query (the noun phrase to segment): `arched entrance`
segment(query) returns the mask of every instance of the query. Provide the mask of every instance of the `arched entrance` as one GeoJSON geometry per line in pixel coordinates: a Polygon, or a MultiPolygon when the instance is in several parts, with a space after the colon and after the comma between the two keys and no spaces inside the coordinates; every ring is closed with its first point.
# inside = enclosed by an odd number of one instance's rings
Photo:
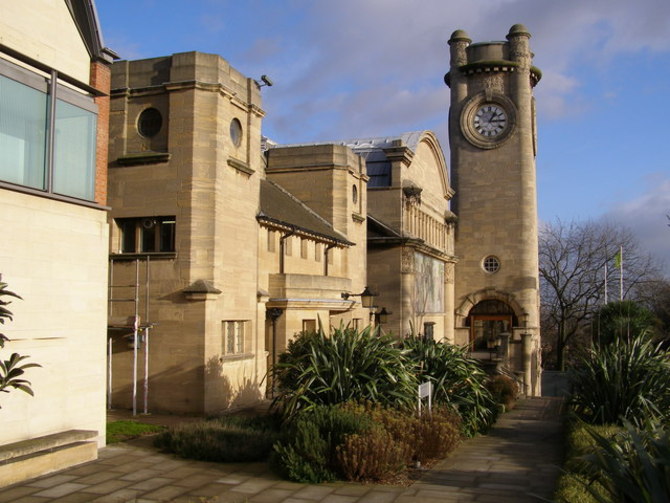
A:
{"type": "Polygon", "coordinates": [[[505,302],[500,300],[482,300],[471,308],[465,321],[470,330],[469,342],[471,351],[486,351],[499,344],[498,339],[501,333],[511,333],[513,327],[518,325],[518,321],[512,307],[505,302]]]}

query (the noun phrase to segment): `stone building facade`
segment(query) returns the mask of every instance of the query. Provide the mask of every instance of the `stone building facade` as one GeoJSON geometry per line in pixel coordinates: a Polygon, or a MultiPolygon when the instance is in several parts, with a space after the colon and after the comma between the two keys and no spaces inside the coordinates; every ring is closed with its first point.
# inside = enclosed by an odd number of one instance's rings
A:
{"type": "Polygon", "coordinates": [[[342,299],[341,293],[363,290],[365,274],[365,168],[359,157],[344,147],[273,149],[266,158],[261,152],[261,125],[260,87],[215,55],[193,52],[133,62],[119,62],[113,67],[111,102],[110,177],[111,234],[109,343],[110,359],[110,406],[184,413],[211,414],[255,404],[265,395],[267,366],[296,333],[363,317],[355,301],[342,299]],[[361,195],[357,202],[341,195],[354,185],[361,195]]]}
{"type": "Polygon", "coordinates": [[[0,242],[0,274],[10,290],[22,296],[9,306],[15,319],[2,327],[2,332],[12,340],[0,351],[4,361],[14,352],[27,356],[42,367],[28,369],[23,376],[32,383],[34,398],[18,390],[2,395],[0,414],[0,449],[4,449],[0,469],[0,486],[97,457],[97,447],[105,444],[105,403],[107,263],[108,236],[107,217],[107,155],[110,65],[115,54],[104,47],[93,1],[26,0],[19,2],[3,2],[0,24],[0,226],[4,235],[0,242]]]}
{"type": "Polygon", "coordinates": [[[531,64],[527,30],[515,24],[505,42],[473,44],[461,30],[451,37],[452,64],[446,82],[451,86],[450,132],[452,187],[442,149],[433,133],[426,131],[393,136],[301,145],[276,145],[261,136],[261,84],[240,74],[219,56],[194,52],[114,64],[111,97],[110,178],[110,406],[207,414],[253,405],[269,391],[266,373],[288,342],[301,331],[347,324],[361,328],[372,324],[401,337],[412,333],[471,347],[473,354],[490,360],[495,350],[499,368],[520,378],[529,394],[539,394],[539,342],[534,105],[532,90],[540,74],[531,64]],[[367,287],[377,294],[373,309],[362,308],[360,294],[367,287]]]}

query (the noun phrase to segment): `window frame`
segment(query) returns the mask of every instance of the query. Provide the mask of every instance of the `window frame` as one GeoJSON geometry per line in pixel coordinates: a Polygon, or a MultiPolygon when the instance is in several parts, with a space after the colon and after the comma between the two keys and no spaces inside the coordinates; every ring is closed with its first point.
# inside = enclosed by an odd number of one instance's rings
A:
{"type": "Polygon", "coordinates": [[[4,57],[0,57],[0,76],[45,94],[47,105],[45,127],[44,167],[42,187],[38,187],[0,180],[0,187],[11,190],[92,207],[100,208],[102,205],[97,202],[95,191],[97,175],[98,122],[99,114],[98,106],[94,100],[96,96],[104,96],[105,94],[56,70],[0,45],[0,53],[27,65],[22,66],[4,57]],[[59,193],[54,190],[54,181],[57,170],[55,154],[56,149],[55,138],[57,117],[56,110],[59,101],[83,110],[93,115],[93,128],[89,132],[93,149],[91,157],[93,164],[87,167],[91,176],[90,197],[84,198],[74,195],[59,193]]]}
{"type": "Polygon", "coordinates": [[[177,231],[176,216],[172,215],[163,215],[161,216],[125,217],[114,218],[114,221],[118,230],[117,250],[117,254],[121,256],[145,255],[174,256],[176,253],[176,237],[177,231]],[[147,228],[143,223],[148,220],[155,220],[154,225],[156,228],[153,239],[155,249],[150,251],[144,250],[144,233],[147,228]],[[161,230],[165,223],[173,223],[174,225],[171,235],[169,250],[161,250],[162,235],[161,230]],[[127,248],[126,238],[128,230],[132,230],[133,234],[132,239],[134,250],[130,252],[127,248]],[[131,229],[126,228],[127,225],[131,229]]]}
{"type": "Polygon", "coordinates": [[[232,319],[234,320],[222,320],[221,354],[225,357],[238,357],[249,353],[248,343],[248,339],[250,320],[232,319]],[[229,351],[229,336],[230,334],[229,327],[233,326],[233,350],[229,351]]]}

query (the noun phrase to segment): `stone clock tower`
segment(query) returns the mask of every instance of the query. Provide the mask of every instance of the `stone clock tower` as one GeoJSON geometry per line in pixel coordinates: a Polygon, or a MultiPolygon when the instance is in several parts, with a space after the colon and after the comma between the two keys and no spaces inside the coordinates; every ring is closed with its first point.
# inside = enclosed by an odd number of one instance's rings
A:
{"type": "Polygon", "coordinates": [[[529,47],[530,34],[522,24],[510,28],[506,41],[473,43],[462,29],[455,31],[449,40],[451,61],[445,80],[451,91],[449,119],[452,177],[455,196],[452,208],[458,218],[455,252],[459,261],[456,267],[455,303],[456,343],[469,343],[475,355],[480,351],[487,355],[496,347],[500,364],[516,374],[522,382],[527,394],[540,394],[540,368],[538,238],[535,155],[536,151],[535,104],[532,92],[541,75],[538,69],[532,66],[532,54],[529,47]]]}

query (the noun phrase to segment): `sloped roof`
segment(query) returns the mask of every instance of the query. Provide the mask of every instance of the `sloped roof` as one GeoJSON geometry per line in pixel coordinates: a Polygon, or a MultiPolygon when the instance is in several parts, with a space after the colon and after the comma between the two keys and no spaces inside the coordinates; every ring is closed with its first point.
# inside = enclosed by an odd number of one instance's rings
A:
{"type": "Polygon", "coordinates": [[[334,229],[331,224],[316,213],[294,196],[274,182],[264,179],[261,183],[261,210],[257,217],[259,221],[271,222],[293,228],[297,231],[343,245],[354,245],[344,235],[334,229]]]}
{"type": "Polygon", "coordinates": [[[376,137],[368,138],[361,138],[341,141],[337,143],[347,146],[356,151],[377,150],[392,147],[394,142],[400,140],[401,144],[409,148],[415,154],[419,143],[425,131],[414,131],[395,136],[376,137]]]}
{"type": "Polygon", "coordinates": [[[427,131],[415,131],[396,135],[379,137],[348,139],[350,140],[340,140],[292,144],[279,144],[263,136],[263,146],[265,150],[274,148],[307,146],[326,145],[342,145],[350,147],[354,151],[377,150],[393,146],[394,141],[400,140],[404,146],[415,152],[422,137],[427,131]]]}
{"type": "Polygon", "coordinates": [[[385,239],[389,238],[398,239],[403,237],[399,232],[377,218],[368,213],[367,217],[368,227],[367,225],[368,235],[368,239],[373,239],[378,238],[385,239]]]}
{"type": "Polygon", "coordinates": [[[105,46],[94,0],[64,0],[74,19],[89,53],[92,58],[98,58],[110,62],[118,57],[114,52],[105,46]]]}

